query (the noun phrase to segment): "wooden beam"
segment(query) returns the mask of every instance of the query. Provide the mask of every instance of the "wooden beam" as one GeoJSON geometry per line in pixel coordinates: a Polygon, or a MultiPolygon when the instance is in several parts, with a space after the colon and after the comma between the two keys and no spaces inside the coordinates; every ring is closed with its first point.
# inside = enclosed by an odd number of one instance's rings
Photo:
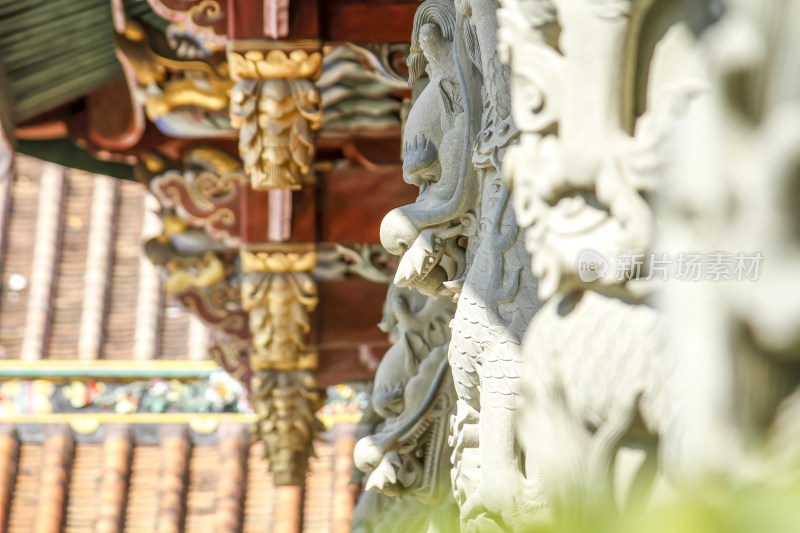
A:
{"type": "Polygon", "coordinates": [[[341,346],[344,339],[349,345],[370,344],[386,343],[386,334],[378,329],[377,324],[382,320],[382,309],[388,285],[376,283],[354,277],[336,281],[322,281],[318,283],[319,299],[316,316],[316,326],[318,330],[317,342],[321,346],[341,346]],[[341,312],[344,308],[348,312],[341,312]]]}
{"type": "Polygon", "coordinates": [[[387,335],[376,326],[382,320],[382,312],[387,286],[367,281],[360,278],[349,278],[338,281],[324,281],[318,283],[319,297],[319,304],[314,316],[313,332],[318,349],[319,359],[317,374],[320,386],[324,387],[348,381],[371,379],[374,375],[377,364],[389,347],[387,335]],[[340,312],[347,308],[347,313],[340,312]]]}
{"type": "MultiPolygon", "coordinates": [[[[283,40],[289,41],[293,40],[312,39],[334,42],[407,42],[411,33],[414,14],[419,4],[419,0],[288,0],[289,22],[289,33],[283,40]]],[[[228,0],[228,39],[260,39],[271,38],[265,31],[264,7],[269,9],[274,4],[281,4],[280,0],[228,0]]]]}
{"type": "Polygon", "coordinates": [[[317,371],[315,373],[318,379],[319,386],[323,388],[330,386],[353,381],[361,381],[373,379],[378,364],[390,346],[389,342],[379,344],[364,344],[333,347],[327,346],[318,347],[319,362],[317,371]]]}
{"type": "Polygon", "coordinates": [[[412,29],[414,15],[419,5],[419,0],[325,0],[322,4],[321,24],[320,33],[325,42],[352,42],[356,43],[379,42],[408,42],[412,29]]]}
{"type": "Polygon", "coordinates": [[[320,175],[318,215],[318,226],[319,242],[356,243],[380,243],[379,231],[382,218],[393,208],[413,202],[418,194],[417,188],[404,182],[402,178],[402,169],[398,164],[373,170],[355,166],[336,168],[320,175]]]}

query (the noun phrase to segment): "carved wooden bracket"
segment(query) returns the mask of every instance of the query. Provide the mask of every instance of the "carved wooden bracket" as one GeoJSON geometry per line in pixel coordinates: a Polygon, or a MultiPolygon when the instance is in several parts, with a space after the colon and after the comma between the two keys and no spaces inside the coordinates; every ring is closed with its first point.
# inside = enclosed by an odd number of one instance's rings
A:
{"type": "Polygon", "coordinates": [[[152,179],[149,186],[163,208],[159,214],[164,227],[162,233],[145,244],[146,253],[153,263],[163,266],[167,273],[164,288],[167,295],[173,297],[185,308],[215,330],[218,338],[210,353],[228,372],[246,382],[251,374],[247,354],[251,339],[248,313],[242,308],[240,275],[235,248],[238,244],[240,231],[239,205],[245,181],[240,162],[220,149],[208,147],[195,147],[185,153],[180,171],[174,170],[166,172],[152,179]]]}
{"type": "Polygon", "coordinates": [[[310,314],[318,303],[317,286],[310,273],[316,264],[316,253],[309,250],[297,252],[256,252],[241,250],[241,266],[245,275],[242,285],[242,300],[245,308],[250,314],[250,326],[253,342],[251,364],[254,374],[251,383],[251,403],[259,417],[255,430],[256,435],[264,441],[266,455],[276,485],[303,485],[313,440],[318,434],[320,425],[314,414],[324,403],[324,393],[319,389],[313,371],[317,366],[317,353],[306,346],[306,337],[310,329],[310,314]]]}
{"type": "Polygon", "coordinates": [[[229,279],[224,279],[206,287],[192,287],[175,294],[178,301],[188,310],[200,318],[203,322],[225,334],[232,341],[248,342],[250,338],[249,321],[248,313],[242,309],[241,304],[239,287],[231,283],[229,279]]]}
{"type": "Polygon", "coordinates": [[[222,50],[225,46],[228,20],[227,15],[227,2],[218,0],[147,0],[152,9],[161,17],[171,22],[168,34],[177,38],[189,35],[210,51],[222,50]]]}
{"type": "MultiPolygon", "coordinates": [[[[320,127],[322,116],[320,90],[313,82],[321,73],[322,57],[318,43],[299,45],[288,54],[281,49],[261,51],[251,50],[243,53],[235,52],[236,46],[234,42],[228,56],[231,78],[237,82],[231,93],[231,124],[240,130],[240,153],[253,188],[257,190],[284,189],[300,189],[306,176],[310,170],[314,155],[313,131],[320,127]]],[[[292,43],[280,43],[290,47],[292,43]]]]}
{"type": "Polygon", "coordinates": [[[227,154],[217,149],[203,147],[190,150],[184,160],[184,172],[169,171],[153,179],[150,183],[150,188],[163,207],[174,209],[182,219],[192,226],[202,228],[210,238],[221,241],[230,246],[238,246],[241,222],[238,216],[240,206],[242,191],[246,178],[242,172],[239,162],[227,154]]]}

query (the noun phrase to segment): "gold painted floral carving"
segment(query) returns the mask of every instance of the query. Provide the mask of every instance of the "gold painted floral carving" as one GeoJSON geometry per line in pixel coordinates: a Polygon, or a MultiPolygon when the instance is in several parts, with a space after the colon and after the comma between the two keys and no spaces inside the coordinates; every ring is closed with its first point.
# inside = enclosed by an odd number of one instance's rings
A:
{"type": "Polygon", "coordinates": [[[271,50],[265,54],[259,51],[249,51],[243,54],[228,52],[232,78],[237,81],[231,94],[231,118],[233,126],[239,129],[239,141],[240,153],[253,188],[257,190],[282,189],[300,189],[310,170],[314,155],[313,131],[320,127],[322,118],[321,93],[313,81],[319,76],[323,56],[317,51],[294,50],[288,54],[280,50],[271,50]]]}

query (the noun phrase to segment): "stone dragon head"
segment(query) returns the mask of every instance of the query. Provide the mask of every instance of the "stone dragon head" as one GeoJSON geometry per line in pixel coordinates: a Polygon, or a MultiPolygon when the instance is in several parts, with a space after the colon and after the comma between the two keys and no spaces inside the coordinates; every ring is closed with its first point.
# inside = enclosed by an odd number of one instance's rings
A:
{"type": "Polygon", "coordinates": [[[390,286],[382,327],[396,341],[385,355],[377,371],[373,389],[372,408],[384,420],[378,433],[363,438],[355,445],[355,462],[358,469],[368,474],[366,487],[391,496],[411,496],[429,505],[438,501],[449,491],[446,455],[447,420],[456,401],[447,356],[450,334],[449,322],[454,312],[454,305],[447,299],[435,300],[410,290],[390,286]]]}
{"type": "Polygon", "coordinates": [[[477,194],[477,184],[474,169],[470,162],[471,153],[470,132],[475,127],[471,124],[470,101],[475,100],[464,90],[472,70],[472,65],[460,65],[457,42],[465,40],[458,29],[458,18],[452,0],[426,0],[416,12],[413,29],[411,52],[408,60],[411,84],[427,71],[428,81],[411,110],[405,127],[403,172],[405,181],[420,188],[420,193],[415,203],[397,208],[386,215],[381,226],[381,242],[390,253],[402,256],[395,280],[396,285],[415,289],[429,296],[455,296],[466,269],[466,238],[475,233],[475,217],[472,212],[477,194]]]}

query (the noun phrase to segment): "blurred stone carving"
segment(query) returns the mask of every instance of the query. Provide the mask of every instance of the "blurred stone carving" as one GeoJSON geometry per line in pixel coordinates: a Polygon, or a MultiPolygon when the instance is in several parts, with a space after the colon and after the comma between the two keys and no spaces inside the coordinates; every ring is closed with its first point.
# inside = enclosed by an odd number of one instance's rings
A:
{"type": "Polygon", "coordinates": [[[372,395],[373,433],[360,439],[355,448],[355,465],[366,474],[365,490],[381,493],[380,498],[368,491],[358,506],[371,509],[360,518],[358,512],[354,518],[354,529],[358,530],[359,522],[367,519],[367,513],[379,513],[370,520],[397,531],[426,531],[435,526],[444,531],[458,521],[458,513],[453,500],[449,475],[449,457],[451,449],[447,442],[448,420],[455,407],[455,394],[447,358],[447,350],[450,338],[449,324],[455,307],[449,300],[429,298],[410,290],[389,286],[381,327],[394,343],[384,357],[376,373],[372,395]],[[417,508],[416,529],[393,525],[386,519],[400,509],[417,508]]]}
{"type": "Polygon", "coordinates": [[[676,162],[668,172],[668,185],[659,190],[658,212],[663,221],[660,244],[667,250],[727,250],[731,282],[672,284],[659,299],[669,316],[673,334],[670,355],[675,362],[676,377],[671,398],[679,431],[666,442],[666,465],[694,483],[736,486],[742,483],[797,481],[797,408],[800,362],[800,287],[796,275],[800,264],[800,239],[797,232],[798,173],[800,158],[800,82],[795,65],[800,57],[800,3],[793,1],[724,0],[721,20],[699,35],[697,43],[710,79],[709,89],[692,107],[688,118],[663,151],[676,162]],[[741,282],[735,278],[740,253],[752,257],[746,267],[757,275],[741,282]]]}
{"type": "MultiPolygon", "coordinates": [[[[791,435],[797,435],[796,410],[800,313],[792,277],[799,263],[793,206],[800,140],[796,125],[800,83],[789,66],[797,59],[798,4],[740,0],[668,3],[627,1],[584,2],[504,0],[500,13],[500,54],[512,67],[512,111],[523,138],[505,157],[505,174],[514,187],[515,210],[526,237],[544,306],[532,321],[525,341],[527,396],[523,431],[526,457],[542,472],[544,487],[558,518],[568,520],[614,506],[614,465],[621,447],[638,446],[648,450],[648,458],[620,504],[624,507],[646,499],[657,462],[677,485],[727,490],[754,481],[797,479],[789,467],[798,464],[791,435]],[[695,250],[726,257],[730,268],[719,283],[657,282],[655,251],[676,253],[695,250]],[[758,283],[730,277],[741,254],[752,255],[751,272],[763,260],[769,267],[753,274],[758,283]],[[580,254],[588,252],[616,272],[583,272],[580,254]]],[[[676,272],[664,271],[664,281],[676,272]]]]}

